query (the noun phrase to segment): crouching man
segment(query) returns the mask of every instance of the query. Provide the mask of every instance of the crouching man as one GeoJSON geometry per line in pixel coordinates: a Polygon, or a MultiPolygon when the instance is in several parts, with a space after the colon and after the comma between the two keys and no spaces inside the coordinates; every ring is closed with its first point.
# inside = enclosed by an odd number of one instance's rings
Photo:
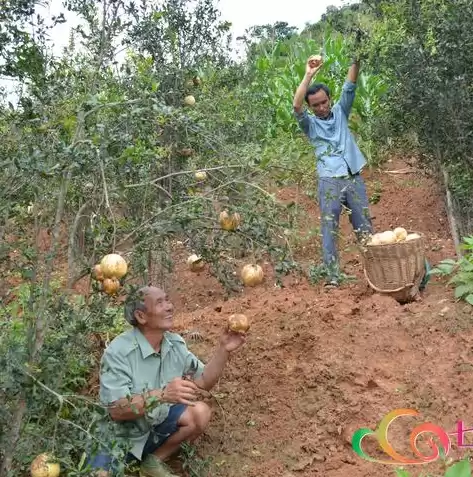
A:
{"type": "MultiPolygon", "coordinates": [[[[117,429],[117,436],[126,438],[132,445],[127,461],[137,460],[141,462],[140,475],[151,477],[174,477],[164,462],[176,452],[184,442],[192,442],[204,432],[210,420],[211,410],[207,404],[199,400],[199,388],[206,391],[213,387],[221,375],[231,352],[237,350],[245,341],[244,336],[225,330],[213,357],[205,366],[187,347],[182,337],[169,331],[173,325],[173,306],[164,291],[155,287],[144,287],[137,292],[137,296],[125,305],[125,318],[134,327],[116,337],[105,350],[101,363],[100,380],[100,400],[108,409],[117,429]]],[[[90,463],[97,475],[106,476],[113,468],[112,458],[100,452],[90,463]]]]}

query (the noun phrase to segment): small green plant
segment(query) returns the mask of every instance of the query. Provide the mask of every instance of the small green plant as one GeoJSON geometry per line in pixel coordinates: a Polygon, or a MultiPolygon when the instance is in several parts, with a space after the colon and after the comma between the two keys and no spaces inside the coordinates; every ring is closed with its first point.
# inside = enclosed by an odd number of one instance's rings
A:
{"type": "Polygon", "coordinates": [[[473,306],[473,236],[463,237],[463,242],[460,247],[467,252],[465,254],[460,260],[447,259],[442,261],[430,271],[430,275],[450,276],[452,277],[447,284],[455,285],[455,298],[466,301],[468,303],[473,306]]]}
{"type": "Polygon", "coordinates": [[[328,267],[323,264],[319,265],[310,265],[308,272],[308,278],[311,284],[316,284],[322,281],[335,275],[338,277],[340,285],[341,284],[354,281],[356,278],[352,276],[347,275],[340,271],[338,267],[335,267],[334,271],[331,271],[328,267]]]}
{"type": "MultiPolygon", "coordinates": [[[[471,467],[470,463],[468,459],[464,459],[459,461],[448,467],[442,477],[471,477],[471,467]]],[[[405,470],[401,469],[396,469],[396,477],[411,477],[411,473],[405,470]]],[[[420,474],[426,477],[440,477],[438,476],[434,476],[431,474],[420,474]]]]}
{"type": "Polygon", "coordinates": [[[206,477],[209,473],[210,458],[203,459],[198,456],[196,446],[186,443],[181,446],[181,451],[180,458],[182,461],[183,470],[184,470],[188,473],[189,477],[206,477]]]}

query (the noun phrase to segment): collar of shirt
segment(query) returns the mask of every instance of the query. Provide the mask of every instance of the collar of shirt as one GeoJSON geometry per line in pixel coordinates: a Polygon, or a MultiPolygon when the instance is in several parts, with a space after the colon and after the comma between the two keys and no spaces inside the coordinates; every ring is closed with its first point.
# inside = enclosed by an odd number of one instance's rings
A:
{"type": "Polygon", "coordinates": [[[154,354],[159,354],[163,358],[165,357],[169,350],[172,345],[164,334],[162,339],[160,351],[159,353],[155,351],[149,342],[139,329],[135,327],[133,331],[134,331],[134,339],[136,343],[140,349],[143,360],[150,356],[154,354]]]}

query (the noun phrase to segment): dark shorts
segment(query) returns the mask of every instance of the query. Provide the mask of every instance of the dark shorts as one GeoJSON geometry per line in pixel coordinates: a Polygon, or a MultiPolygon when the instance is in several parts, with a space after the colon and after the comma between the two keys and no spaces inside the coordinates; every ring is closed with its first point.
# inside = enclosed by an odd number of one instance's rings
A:
{"type": "MultiPolygon", "coordinates": [[[[153,428],[144,447],[142,455],[142,459],[155,451],[173,434],[178,430],[178,420],[186,409],[187,406],[183,404],[176,404],[170,407],[169,414],[165,421],[153,428]]],[[[112,457],[105,453],[100,453],[93,457],[93,459],[88,461],[92,469],[100,469],[108,471],[112,470],[113,466],[112,457]]],[[[126,458],[127,464],[137,460],[135,456],[129,453],[126,458]]]]}

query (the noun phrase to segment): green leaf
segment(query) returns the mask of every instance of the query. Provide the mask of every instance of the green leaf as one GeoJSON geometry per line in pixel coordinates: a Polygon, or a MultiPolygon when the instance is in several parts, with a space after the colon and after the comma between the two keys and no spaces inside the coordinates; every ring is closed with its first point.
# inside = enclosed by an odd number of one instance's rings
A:
{"type": "Polygon", "coordinates": [[[471,295],[468,295],[465,299],[466,302],[473,306],[473,294],[469,294],[471,295]]]}
{"type": "Polygon", "coordinates": [[[396,477],[410,477],[410,473],[405,470],[401,469],[396,469],[396,477]]]}
{"type": "Polygon", "coordinates": [[[445,476],[446,477],[471,477],[471,468],[470,464],[468,460],[463,460],[458,462],[453,465],[446,471],[445,476]]]}
{"type": "Polygon", "coordinates": [[[473,283],[469,283],[471,284],[462,285],[458,286],[455,290],[455,298],[461,298],[465,295],[473,293],[473,283]]]}

